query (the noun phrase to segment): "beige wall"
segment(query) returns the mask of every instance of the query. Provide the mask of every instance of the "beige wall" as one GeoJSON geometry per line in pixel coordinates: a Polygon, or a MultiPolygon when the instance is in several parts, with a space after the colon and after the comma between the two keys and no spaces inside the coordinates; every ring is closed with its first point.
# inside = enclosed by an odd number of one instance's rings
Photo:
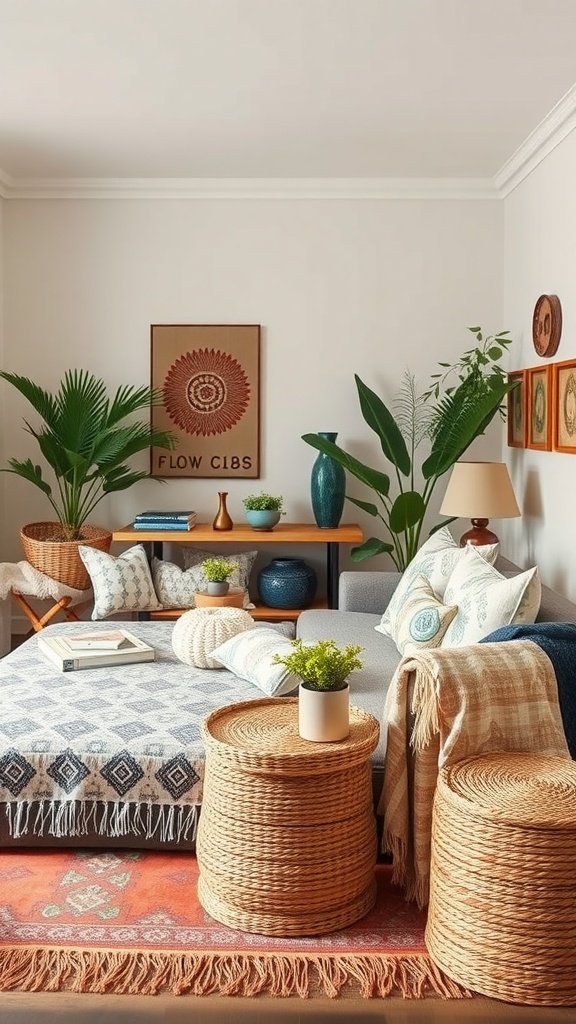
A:
{"type": "MultiPolygon", "coordinates": [[[[573,186],[576,169],[576,135],[574,131],[505,199],[505,320],[519,341],[518,355],[514,368],[531,367],[576,357],[576,303],[574,283],[576,259],[576,193],[573,186]],[[551,359],[543,359],[536,354],[532,344],[531,324],[535,302],[541,293],[556,293],[562,302],[563,328],[559,348],[551,359]]],[[[523,514],[522,519],[507,523],[502,533],[511,556],[525,565],[539,563],[545,582],[576,600],[576,552],[574,544],[574,511],[576,500],[576,457],[562,453],[507,449],[507,457],[523,514]]]]}
{"type": "MultiPolygon", "coordinates": [[[[425,382],[439,359],[452,360],[471,342],[466,327],[477,322],[494,332],[508,325],[502,321],[502,253],[503,209],[501,201],[242,200],[12,200],[5,203],[5,365],[53,389],[68,366],[83,366],[106,378],[112,388],[123,382],[146,383],[149,378],[149,331],[151,323],[258,323],[262,324],[261,414],[262,455],[260,480],[177,480],[162,486],[152,480],[104,501],[93,520],[109,526],[123,525],[141,508],[157,503],[196,507],[200,520],[211,520],[217,510],[216,490],[229,490],[229,509],[234,519],[242,518],[241,497],[257,489],[283,494],[289,520],[310,522],[309,479],[315,452],[299,438],[306,431],[337,430],[340,442],[360,458],[382,467],[380,450],[360,416],[353,376],[355,372],[389,401],[408,366],[425,382]]],[[[11,478],[6,514],[5,558],[20,559],[18,532],[23,523],[49,516],[48,504],[26,482],[11,478]]],[[[4,386],[6,455],[37,454],[21,425],[26,405],[4,386]]],[[[361,522],[371,536],[375,522],[349,505],[344,518],[361,522]]],[[[501,457],[501,427],[492,434],[491,457],[501,457]]],[[[366,568],[388,564],[374,559],[366,568]]]]}

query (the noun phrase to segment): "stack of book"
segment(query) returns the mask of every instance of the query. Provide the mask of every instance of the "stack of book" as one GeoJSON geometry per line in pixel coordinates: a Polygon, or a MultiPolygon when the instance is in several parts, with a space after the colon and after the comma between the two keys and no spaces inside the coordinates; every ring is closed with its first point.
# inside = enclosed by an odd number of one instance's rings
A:
{"type": "Polygon", "coordinates": [[[196,512],[191,510],[175,511],[148,510],[139,514],[135,517],[133,526],[135,530],[142,530],[153,531],[157,530],[174,531],[188,531],[194,528],[196,524],[196,512]]]}
{"type": "Polygon", "coordinates": [[[38,650],[57,666],[61,671],[66,672],[88,668],[101,668],[137,662],[155,661],[155,653],[152,647],[127,630],[122,629],[105,632],[84,632],[80,630],[56,636],[47,637],[40,635],[38,639],[38,650]]]}

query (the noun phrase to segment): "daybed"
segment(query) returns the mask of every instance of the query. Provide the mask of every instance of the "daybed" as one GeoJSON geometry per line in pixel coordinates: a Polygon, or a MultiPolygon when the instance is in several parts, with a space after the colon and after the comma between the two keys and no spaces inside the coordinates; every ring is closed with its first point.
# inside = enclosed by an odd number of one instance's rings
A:
{"type": "MultiPolygon", "coordinates": [[[[0,661],[0,845],[94,845],[193,849],[198,809],[202,799],[203,755],[199,724],[204,716],[227,703],[261,698],[263,692],[224,669],[193,669],[178,661],[171,648],[172,622],[133,622],[129,628],[156,648],[156,662],[62,674],[38,654],[36,635],[0,661]]],[[[296,630],[303,639],[331,638],[362,644],[364,666],[351,680],[351,701],[372,713],[381,723],[387,690],[400,658],[392,640],[374,630],[401,576],[388,572],[343,572],[340,578],[340,609],[336,611],[303,611],[296,630]]],[[[576,622],[576,605],[544,587],[539,619],[576,622]]],[[[385,736],[384,729],[372,760],[376,802],[381,789],[385,736]]],[[[48,626],[43,635],[77,630],[73,623],[48,626]]],[[[501,570],[513,574],[518,568],[500,560],[501,570]]],[[[93,624],[94,628],[109,628],[106,622],[93,624]]]]}

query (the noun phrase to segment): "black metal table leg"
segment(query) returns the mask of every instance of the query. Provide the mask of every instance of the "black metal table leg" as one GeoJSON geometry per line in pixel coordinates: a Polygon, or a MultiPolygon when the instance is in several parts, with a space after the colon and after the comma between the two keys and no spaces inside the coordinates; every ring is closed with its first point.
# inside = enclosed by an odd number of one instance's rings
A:
{"type": "Polygon", "coordinates": [[[335,542],[327,542],[327,600],[329,609],[338,609],[338,588],[339,566],[339,543],[335,542]]]}

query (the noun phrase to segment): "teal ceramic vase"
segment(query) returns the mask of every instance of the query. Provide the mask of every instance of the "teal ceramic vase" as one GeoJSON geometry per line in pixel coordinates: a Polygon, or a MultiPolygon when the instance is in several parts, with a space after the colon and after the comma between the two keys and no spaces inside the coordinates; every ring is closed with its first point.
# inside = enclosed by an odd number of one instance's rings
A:
{"type": "MultiPolygon", "coordinates": [[[[346,475],[343,467],[328,455],[320,452],[317,457],[312,467],[311,476],[311,503],[316,524],[321,528],[334,528],[339,525],[344,508],[346,475]]],[[[320,437],[335,443],[337,436],[337,432],[317,432],[320,437]]]]}

